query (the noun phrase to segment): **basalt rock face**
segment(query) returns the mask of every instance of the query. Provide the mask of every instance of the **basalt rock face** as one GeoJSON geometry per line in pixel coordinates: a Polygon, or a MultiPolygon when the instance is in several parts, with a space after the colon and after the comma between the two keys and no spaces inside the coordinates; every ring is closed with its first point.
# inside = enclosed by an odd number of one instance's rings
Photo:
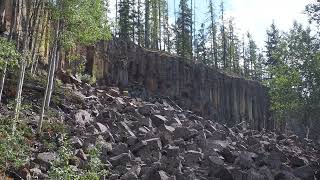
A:
{"type": "Polygon", "coordinates": [[[246,122],[250,128],[257,129],[273,129],[273,122],[269,117],[269,110],[267,93],[266,88],[257,82],[243,79],[242,78],[229,76],[211,68],[198,64],[196,65],[185,59],[159,52],[146,50],[131,43],[126,43],[119,41],[112,41],[108,42],[102,42],[95,47],[94,62],[95,72],[100,82],[107,85],[115,85],[125,87],[135,87],[135,90],[130,91],[132,96],[147,97],[151,95],[158,95],[168,97],[178,103],[178,105],[196,112],[200,115],[214,119],[219,122],[224,123],[231,126],[240,122],[246,122]],[[143,87],[137,91],[138,86],[143,87]]]}
{"type": "MultiPolygon", "coordinates": [[[[140,98],[134,98],[120,93],[119,89],[114,87],[93,87],[87,84],[78,85],[65,84],[60,87],[61,94],[52,94],[57,101],[53,101],[51,111],[56,115],[49,119],[55,122],[64,122],[66,136],[63,132],[48,130],[44,130],[43,137],[47,141],[32,141],[33,152],[25,168],[26,176],[17,171],[19,177],[33,179],[54,179],[49,172],[57,165],[56,160],[66,155],[57,150],[61,148],[65,149],[62,142],[63,136],[70,145],[69,150],[70,154],[69,161],[70,168],[80,173],[86,170],[92,156],[89,151],[96,147],[100,147],[100,153],[99,157],[104,167],[109,173],[105,179],[114,180],[148,180],[152,179],[161,180],[320,180],[320,143],[307,139],[302,139],[294,135],[290,136],[264,131],[251,130],[240,124],[230,128],[214,121],[197,115],[191,111],[181,109],[172,101],[165,99],[149,97],[149,101],[145,101],[140,98]],[[49,143],[55,148],[48,148],[49,143]]],[[[43,93],[33,88],[38,86],[26,87],[28,95],[24,100],[34,107],[40,107],[43,93]]],[[[27,108],[22,110],[21,116],[35,133],[37,128],[35,123],[40,116],[32,108],[27,108]]],[[[6,106],[0,106],[0,115],[5,116],[11,115],[6,106]]]]}

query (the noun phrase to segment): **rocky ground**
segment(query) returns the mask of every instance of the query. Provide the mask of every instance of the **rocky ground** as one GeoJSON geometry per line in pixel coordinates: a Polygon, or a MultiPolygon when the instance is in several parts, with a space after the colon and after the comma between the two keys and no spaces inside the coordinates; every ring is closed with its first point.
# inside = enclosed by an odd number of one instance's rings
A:
{"type": "MultiPolygon", "coordinates": [[[[71,143],[74,154],[77,160],[73,167],[81,169],[88,159],[88,149],[95,146],[101,147],[101,159],[109,171],[108,179],[113,180],[117,179],[128,180],[142,179],[167,180],[193,180],[197,179],[202,180],[208,179],[213,180],[309,180],[320,179],[320,144],[307,139],[299,139],[296,135],[288,136],[271,132],[249,130],[242,124],[229,128],[212,120],[202,118],[192,112],[182,109],[168,98],[149,98],[148,102],[138,98],[129,97],[130,92],[120,93],[117,88],[103,87],[95,88],[88,85],[67,85],[62,86],[54,96],[51,106],[54,119],[63,122],[67,129],[67,133],[71,143]]],[[[47,172],[57,156],[57,152],[44,147],[44,143],[38,142],[33,144],[33,156],[25,171],[33,177],[44,179],[48,178],[47,172]]],[[[39,118],[38,113],[41,103],[42,89],[35,86],[25,88],[27,98],[32,107],[23,110],[23,117],[35,131],[36,123],[39,118]]],[[[59,135],[51,135],[47,132],[43,135],[52,140],[59,139],[59,135]]],[[[0,115],[5,116],[8,109],[2,105],[0,115]]]]}

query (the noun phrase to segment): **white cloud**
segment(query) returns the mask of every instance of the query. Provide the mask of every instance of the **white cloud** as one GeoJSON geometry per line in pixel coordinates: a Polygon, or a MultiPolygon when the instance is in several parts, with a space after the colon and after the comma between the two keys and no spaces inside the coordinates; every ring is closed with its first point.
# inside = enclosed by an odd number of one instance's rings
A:
{"type": "Polygon", "coordinates": [[[306,5],[316,0],[229,0],[228,4],[231,7],[227,10],[227,14],[234,17],[235,19],[236,26],[241,29],[241,32],[244,33],[248,31],[253,34],[254,39],[255,39],[260,47],[263,46],[265,39],[266,34],[266,30],[274,20],[276,24],[280,30],[286,30],[290,28],[295,20],[306,25],[308,20],[306,15],[303,12],[306,5]]]}

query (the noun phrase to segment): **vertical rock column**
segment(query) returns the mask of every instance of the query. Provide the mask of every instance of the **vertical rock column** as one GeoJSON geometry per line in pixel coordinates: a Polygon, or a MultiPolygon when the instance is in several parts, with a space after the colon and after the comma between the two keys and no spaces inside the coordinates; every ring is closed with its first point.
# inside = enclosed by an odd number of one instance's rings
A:
{"type": "Polygon", "coordinates": [[[117,85],[121,82],[126,81],[124,77],[126,75],[128,84],[141,84],[149,95],[158,95],[170,98],[174,100],[181,106],[194,111],[205,117],[224,123],[230,126],[234,125],[243,121],[250,127],[254,129],[260,129],[264,128],[271,129],[273,123],[269,117],[269,111],[267,91],[260,83],[243,79],[238,77],[232,77],[210,68],[194,64],[180,57],[171,56],[161,52],[146,50],[135,45],[116,41],[110,41],[104,49],[105,59],[97,59],[96,64],[101,64],[97,66],[105,69],[98,72],[103,72],[105,81],[109,85],[117,85]]]}

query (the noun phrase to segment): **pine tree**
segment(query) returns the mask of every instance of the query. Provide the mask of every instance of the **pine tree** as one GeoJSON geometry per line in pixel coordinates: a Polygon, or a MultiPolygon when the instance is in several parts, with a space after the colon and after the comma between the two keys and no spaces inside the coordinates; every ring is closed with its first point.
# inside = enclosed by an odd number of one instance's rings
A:
{"type": "Polygon", "coordinates": [[[205,25],[206,24],[202,23],[196,38],[195,39],[196,44],[195,49],[195,54],[197,62],[199,62],[206,65],[211,66],[212,64],[212,62],[210,62],[207,56],[206,39],[205,25]]]}
{"type": "Polygon", "coordinates": [[[248,41],[248,61],[247,61],[249,65],[249,75],[248,77],[252,78],[254,77],[255,67],[257,60],[257,46],[253,39],[251,34],[248,31],[247,35],[248,41]]]}
{"type": "Polygon", "coordinates": [[[242,72],[243,77],[248,78],[249,78],[250,75],[249,68],[250,61],[248,53],[247,47],[245,43],[245,38],[243,35],[242,42],[242,52],[241,52],[243,64],[243,74],[242,72]]]}
{"type": "Polygon", "coordinates": [[[192,40],[191,33],[192,29],[191,28],[192,21],[191,10],[188,6],[187,0],[180,0],[179,8],[180,8],[177,21],[176,28],[176,46],[177,54],[181,56],[186,58],[191,59],[192,55],[192,49],[191,38],[192,40]]]}
{"type": "Polygon", "coordinates": [[[146,48],[150,48],[150,0],[145,0],[145,32],[144,36],[145,46],[146,48]]]}
{"type": "Polygon", "coordinates": [[[236,38],[235,36],[233,22],[231,18],[229,21],[228,43],[228,50],[227,48],[228,56],[228,63],[229,65],[228,70],[231,71],[232,67],[234,72],[235,72],[237,62],[234,61],[237,61],[236,58],[237,49],[236,44],[236,38]]]}
{"type": "Polygon", "coordinates": [[[172,47],[171,36],[172,38],[171,33],[169,21],[168,3],[167,0],[163,0],[162,3],[163,8],[162,9],[162,19],[163,25],[163,37],[164,51],[171,53],[172,47]]]}
{"type": "Polygon", "coordinates": [[[305,9],[308,14],[310,18],[310,20],[316,22],[319,26],[320,24],[320,4],[318,0],[318,3],[313,3],[306,6],[306,9],[305,9]]]}
{"type": "Polygon", "coordinates": [[[137,20],[139,15],[138,16],[138,12],[136,8],[137,7],[136,0],[130,0],[129,3],[130,7],[129,16],[130,34],[131,40],[135,43],[137,43],[138,40],[137,40],[138,22],[137,20]]]}
{"type": "Polygon", "coordinates": [[[121,0],[119,4],[119,37],[124,40],[128,40],[130,37],[130,29],[131,25],[130,20],[130,0],[121,0]]]}
{"type": "Polygon", "coordinates": [[[270,30],[267,30],[267,36],[266,47],[267,51],[266,52],[267,60],[266,65],[276,65],[278,61],[277,56],[276,58],[277,51],[279,44],[280,38],[279,31],[276,27],[274,22],[273,22],[270,27],[270,30]]]}
{"type": "Polygon", "coordinates": [[[218,68],[218,56],[217,33],[217,25],[215,19],[214,5],[213,0],[209,0],[209,6],[210,20],[209,31],[211,39],[211,41],[210,46],[211,44],[210,53],[211,61],[214,66],[214,67],[218,68]]]}
{"type": "Polygon", "coordinates": [[[257,61],[255,65],[254,73],[254,77],[253,79],[261,82],[263,79],[263,62],[265,61],[264,57],[262,53],[259,53],[258,56],[257,61]]]}
{"type": "Polygon", "coordinates": [[[227,36],[225,30],[224,13],[225,13],[224,6],[224,2],[225,1],[221,0],[220,8],[221,12],[221,37],[222,43],[221,41],[222,47],[222,57],[223,69],[227,69],[229,65],[228,66],[227,59],[227,36]]]}
{"type": "Polygon", "coordinates": [[[151,48],[154,49],[159,49],[159,16],[159,0],[151,0],[151,33],[151,48]]]}
{"type": "Polygon", "coordinates": [[[162,50],[162,34],[163,22],[162,23],[163,16],[162,18],[163,14],[162,10],[164,7],[163,8],[163,3],[162,1],[164,0],[158,0],[158,24],[159,22],[158,26],[159,30],[158,45],[159,44],[158,46],[160,51],[162,50]]]}
{"type": "Polygon", "coordinates": [[[138,0],[137,9],[138,9],[137,14],[137,27],[138,45],[143,47],[145,46],[144,41],[144,32],[143,17],[142,8],[142,4],[141,0],[138,0]]]}

